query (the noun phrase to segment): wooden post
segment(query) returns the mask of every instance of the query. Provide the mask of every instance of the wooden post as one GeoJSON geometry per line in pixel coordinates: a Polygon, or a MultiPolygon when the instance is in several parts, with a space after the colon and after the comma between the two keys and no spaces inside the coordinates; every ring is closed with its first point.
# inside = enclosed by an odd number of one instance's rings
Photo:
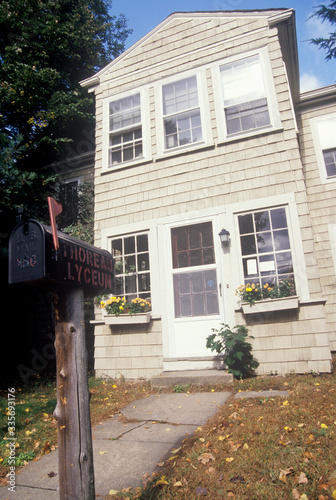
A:
{"type": "Polygon", "coordinates": [[[95,496],[93,458],[89,398],[87,353],[86,349],[84,319],[84,292],[82,288],[70,289],[65,288],[59,292],[55,343],[57,379],[57,405],[54,412],[54,416],[58,423],[59,484],[61,500],[94,500],[95,496]]]}

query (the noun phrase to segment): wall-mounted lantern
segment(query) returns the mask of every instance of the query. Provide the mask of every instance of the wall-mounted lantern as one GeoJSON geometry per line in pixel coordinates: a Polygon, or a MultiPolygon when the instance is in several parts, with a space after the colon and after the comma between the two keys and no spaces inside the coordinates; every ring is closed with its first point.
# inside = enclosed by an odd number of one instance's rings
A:
{"type": "Polygon", "coordinates": [[[219,234],[220,239],[223,246],[227,246],[229,244],[230,240],[230,234],[228,230],[224,229],[222,229],[219,234]]]}

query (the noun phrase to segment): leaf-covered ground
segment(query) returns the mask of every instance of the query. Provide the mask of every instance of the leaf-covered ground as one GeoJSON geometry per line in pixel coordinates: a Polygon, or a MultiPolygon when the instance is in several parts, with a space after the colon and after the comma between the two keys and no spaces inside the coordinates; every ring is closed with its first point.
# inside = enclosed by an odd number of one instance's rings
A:
{"type": "MultiPolygon", "coordinates": [[[[229,399],[213,418],[196,431],[195,435],[187,438],[179,449],[174,449],[169,460],[160,464],[160,473],[155,476],[144,478],[145,487],[139,489],[126,488],[123,492],[114,492],[105,499],[139,498],[146,500],[161,499],[165,500],[178,499],[192,500],[206,498],[213,500],[231,498],[238,500],[280,499],[327,500],[336,499],[336,373],[328,375],[294,375],[287,377],[265,377],[236,382],[229,399]],[[287,390],[290,394],[285,398],[274,397],[236,400],[232,396],[237,392],[269,390],[287,390]]],[[[56,423],[52,415],[56,400],[56,392],[54,384],[42,382],[30,388],[16,387],[16,406],[17,468],[48,453],[57,445],[56,423]]],[[[124,406],[135,400],[159,391],[152,391],[148,383],[128,383],[121,381],[90,379],[92,424],[100,422],[120,412],[124,406]]],[[[2,391],[0,397],[0,425],[2,437],[0,447],[0,479],[5,484],[8,471],[8,451],[5,438],[8,430],[8,404],[7,391],[2,391]]],[[[227,391],[227,387],[197,387],[177,386],[169,392],[227,391]]]]}

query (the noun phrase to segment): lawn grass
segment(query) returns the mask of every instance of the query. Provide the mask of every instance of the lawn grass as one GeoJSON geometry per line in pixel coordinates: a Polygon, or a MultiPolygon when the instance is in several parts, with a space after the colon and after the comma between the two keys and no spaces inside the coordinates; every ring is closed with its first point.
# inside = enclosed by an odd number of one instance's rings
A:
{"type": "MultiPolygon", "coordinates": [[[[178,499],[192,500],[206,498],[213,500],[231,498],[238,500],[276,499],[327,500],[336,499],[336,373],[328,375],[303,375],[258,377],[241,382],[235,382],[231,396],[217,414],[191,436],[185,439],[179,451],[171,454],[171,458],[161,465],[159,474],[148,479],[147,487],[125,491],[105,499],[138,498],[145,500],[161,499],[165,500],[178,499]],[[234,393],[266,390],[288,390],[288,398],[275,397],[234,399],[234,393]]],[[[57,399],[54,384],[40,383],[30,388],[16,387],[16,434],[18,446],[16,453],[19,466],[48,452],[57,445],[56,423],[51,415],[57,399]]],[[[129,383],[119,380],[98,380],[90,377],[89,382],[91,397],[91,415],[93,425],[119,413],[123,406],[135,400],[160,391],[153,391],[147,383],[129,383]]],[[[7,436],[7,391],[0,395],[0,425],[2,438],[7,436]]],[[[216,386],[198,388],[177,386],[166,391],[172,392],[227,391],[227,387],[216,386]]],[[[0,476],[3,482],[8,471],[6,442],[3,438],[0,445],[0,476]]]]}

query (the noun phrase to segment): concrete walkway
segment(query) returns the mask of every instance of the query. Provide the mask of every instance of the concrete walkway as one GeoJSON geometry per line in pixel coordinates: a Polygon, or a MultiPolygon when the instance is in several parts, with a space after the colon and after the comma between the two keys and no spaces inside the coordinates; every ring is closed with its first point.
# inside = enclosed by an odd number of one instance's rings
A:
{"type": "MultiPolygon", "coordinates": [[[[111,489],[120,491],[124,488],[140,486],[144,475],[159,471],[158,463],[168,458],[172,449],[178,447],[186,436],[193,434],[197,427],[202,425],[218,411],[232,393],[229,392],[191,393],[193,394],[179,393],[154,395],[138,400],[127,406],[122,411],[123,418],[116,416],[93,428],[93,446],[96,498],[107,495],[111,489]]],[[[23,468],[16,477],[16,493],[9,492],[5,486],[0,488],[0,500],[59,500],[58,451],[56,450],[23,468]]],[[[288,396],[288,391],[272,391],[254,392],[235,393],[234,398],[288,396]]]]}
{"type": "MultiPolygon", "coordinates": [[[[116,416],[93,428],[93,447],[95,478],[95,489],[97,497],[107,495],[111,489],[118,490],[128,487],[140,486],[144,475],[160,470],[157,464],[169,457],[171,449],[177,447],[187,435],[193,434],[197,427],[203,424],[218,411],[219,407],[223,405],[231,393],[227,392],[222,393],[174,394],[153,395],[134,402],[122,410],[124,420],[116,416]]],[[[0,500],[59,500],[58,451],[56,450],[23,468],[16,477],[16,493],[9,492],[5,486],[0,488],[0,500]]]]}

